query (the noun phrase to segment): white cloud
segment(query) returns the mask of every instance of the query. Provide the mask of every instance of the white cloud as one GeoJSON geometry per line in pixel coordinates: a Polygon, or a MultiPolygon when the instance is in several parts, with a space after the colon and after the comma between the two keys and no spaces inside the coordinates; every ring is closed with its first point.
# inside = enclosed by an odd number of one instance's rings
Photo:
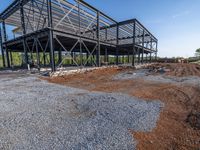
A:
{"type": "Polygon", "coordinates": [[[190,11],[186,10],[186,11],[181,12],[173,15],[172,18],[175,19],[179,17],[182,17],[187,15],[190,14],[190,11]]]}

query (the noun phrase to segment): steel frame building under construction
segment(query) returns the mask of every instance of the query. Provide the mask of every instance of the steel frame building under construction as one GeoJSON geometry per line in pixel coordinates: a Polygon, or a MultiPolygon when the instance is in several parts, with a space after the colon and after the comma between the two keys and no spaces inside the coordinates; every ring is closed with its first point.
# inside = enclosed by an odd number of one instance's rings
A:
{"type": "Polygon", "coordinates": [[[36,55],[38,69],[42,66],[50,66],[53,71],[61,67],[66,59],[70,59],[73,66],[78,66],[82,67],[87,66],[100,66],[109,63],[109,58],[114,58],[116,66],[120,63],[120,58],[125,56],[127,58],[127,62],[132,64],[150,62],[157,56],[157,46],[158,40],[136,19],[134,19],[118,22],[92,6],[82,0],[15,0],[11,5],[0,14],[1,30],[0,39],[3,61],[4,67],[10,67],[12,63],[12,52],[20,52],[24,54],[24,61],[27,66],[31,65],[29,58],[34,54],[36,55]],[[7,39],[7,26],[14,26],[16,35],[13,39],[7,39]]]}

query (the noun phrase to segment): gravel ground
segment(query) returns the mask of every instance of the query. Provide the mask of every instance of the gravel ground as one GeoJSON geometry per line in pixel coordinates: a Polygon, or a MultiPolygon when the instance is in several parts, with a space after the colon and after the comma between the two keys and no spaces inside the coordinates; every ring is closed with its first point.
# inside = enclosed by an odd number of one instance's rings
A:
{"type": "Polygon", "coordinates": [[[160,101],[153,101],[149,102],[125,95],[114,93],[103,93],[97,92],[91,93],[87,91],[48,83],[35,77],[19,77],[15,79],[11,78],[0,78],[0,150],[32,150],[50,150],[52,149],[61,150],[65,149],[70,150],[101,150],[124,150],[135,149],[137,143],[131,135],[130,130],[147,132],[152,130],[156,125],[160,111],[163,105],[160,101]]]}
{"type": "Polygon", "coordinates": [[[141,70],[131,71],[120,73],[113,77],[114,80],[121,80],[138,79],[143,79],[148,81],[152,81],[160,83],[164,83],[181,84],[187,84],[196,86],[200,86],[200,77],[194,76],[182,77],[166,76],[162,74],[158,75],[152,75],[149,71],[148,69],[139,69],[141,70]]]}
{"type": "Polygon", "coordinates": [[[113,77],[114,80],[122,80],[135,79],[142,78],[148,75],[149,73],[148,74],[148,69],[138,69],[140,70],[136,70],[124,72],[118,74],[113,77]]]}

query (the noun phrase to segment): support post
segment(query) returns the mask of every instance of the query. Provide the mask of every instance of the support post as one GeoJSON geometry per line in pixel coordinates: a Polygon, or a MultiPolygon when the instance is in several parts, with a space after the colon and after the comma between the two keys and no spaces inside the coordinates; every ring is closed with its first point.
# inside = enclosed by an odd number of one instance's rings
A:
{"type": "Polygon", "coordinates": [[[78,18],[79,32],[78,30],[79,34],[78,32],[79,36],[79,40],[80,52],[80,66],[83,67],[83,54],[82,45],[81,32],[81,20],[80,7],[80,0],[77,1],[78,5],[78,18]]]}
{"type": "MultiPolygon", "coordinates": [[[[153,50],[153,45],[152,36],[151,39],[151,51],[153,50]]],[[[152,52],[151,52],[150,53],[150,60],[149,60],[151,64],[152,60],[152,52]]]]}
{"type": "Polygon", "coordinates": [[[148,63],[148,53],[146,53],[146,63],[148,63]]]}
{"type": "Polygon", "coordinates": [[[133,31],[133,49],[132,54],[133,52],[132,56],[133,54],[132,58],[133,56],[132,62],[132,66],[135,66],[135,31],[136,29],[135,24],[136,24],[134,20],[133,31]]]}
{"type": "MultiPolygon", "coordinates": [[[[6,43],[4,46],[5,47],[6,55],[7,63],[7,67],[10,68],[10,63],[9,54],[6,43]]],[[[2,23],[2,24],[4,36],[4,42],[8,41],[7,40],[6,27],[4,19],[2,23]]]]}
{"type": "Polygon", "coordinates": [[[116,48],[116,65],[120,64],[119,63],[119,25],[117,23],[117,30],[116,28],[117,31],[116,40],[117,38],[116,43],[117,47],[116,48]]]}
{"type": "Polygon", "coordinates": [[[79,42],[80,50],[80,54],[79,52],[80,56],[80,66],[83,67],[83,57],[82,44],[81,38],[80,36],[79,42]]]}
{"type": "Polygon", "coordinates": [[[40,70],[40,56],[38,47],[38,43],[36,39],[36,38],[35,36],[36,48],[36,52],[37,62],[37,66],[39,72],[40,70]]]}
{"type": "Polygon", "coordinates": [[[144,62],[144,41],[145,35],[145,31],[143,30],[142,45],[142,65],[144,62]]]}
{"type": "Polygon", "coordinates": [[[11,67],[15,66],[14,65],[13,62],[13,58],[12,53],[13,52],[9,51],[10,55],[10,59],[11,67]]]}
{"type": "Polygon", "coordinates": [[[58,63],[59,65],[62,61],[62,47],[60,47],[58,53],[58,63]]]}
{"type": "Polygon", "coordinates": [[[88,67],[89,64],[89,60],[88,62],[89,57],[89,53],[87,51],[86,54],[86,58],[87,62],[86,64],[88,67]]]}
{"type": "Polygon", "coordinates": [[[156,41],[156,52],[155,59],[157,62],[157,58],[158,48],[158,41],[156,41]]]}
{"type": "Polygon", "coordinates": [[[46,66],[46,54],[47,53],[43,52],[43,56],[44,66],[46,66]]]}
{"type": "Polygon", "coordinates": [[[54,49],[53,41],[54,41],[53,37],[53,33],[52,28],[53,28],[52,19],[52,11],[51,4],[51,0],[47,0],[47,6],[48,20],[49,34],[49,40],[50,52],[50,56],[51,66],[52,72],[55,72],[56,71],[55,64],[54,49]]]}
{"type": "Polygon", "coordinates": [[[138,49],[138,64],[140,64],[141,63],[140,58],[140,49],[138,47],[137,51],[138,49]]]}
{"type": "MultiPolygon", "coordinates": [[[[104,60],[108,66],[109,62],[107,61],[109,61],[108,58],[108,51],[106,46],[105,51],[105,60],[104,60]]],[[[105,30],[105,39],[107,43],[107,27],[105,30]]]]}
{"type": "Polygon", "coordinates": [[[75,64],[74,63],[74,58],[73,53],[72,51],[70,55],[71,57],[71,65],[75,64]]]}
{"type": "Polygon", "coordinates": [[[97,46],[96,59],[96,63],[99,68],[101,66],[100,53],[101,55],[100,48],[100,13],[101,12],[97,11],[97,31],[96,29],[97,33],[96,31],[97,37],[97,46]]]}
{"type": "MultiPolygon", "coordinates": [[[[20,12],[21,22],[21,26],[23,31],[23,35],[27,34],[26,33],[25,23],[24,16],[23,1],[24,0],[21,0],[20,3],[20,12]]],[[[30,67],[28,59],[28,56],[27,49],[25,41],[26,41],[25,36],[23,39],[23,46],[25,58],[25,65],[26,63],[28,70],[30,67]]]]}
{"type": "Polygon", "coordinates": [[[128,61],[128,65],[130,62],[130,55],[128,50],[128,59],[127,57],[128,61]]]}
{"type": "Polygon", "coordinates": [[[2,58],[3,67],[5,68],[6,67],[5,60],[4,50],[3,47],[2,34],[1,25],[0,28],[0,45],[2,58]]]}
{"type": "Polygon", "coordinates": [[[108,52],[106,47],[105,49],[104,61],[107,65],[108,63],[108,52]]]}
{"type": "Polygon", "coordinates": [[[150,64],[152,61],[152,53],[150,53],[150,64]]]}

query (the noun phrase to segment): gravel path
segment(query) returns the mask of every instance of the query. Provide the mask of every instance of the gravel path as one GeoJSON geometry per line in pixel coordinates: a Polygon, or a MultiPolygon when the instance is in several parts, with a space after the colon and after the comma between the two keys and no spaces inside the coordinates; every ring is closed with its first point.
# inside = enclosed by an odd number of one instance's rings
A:
{"type": "Polygon", "coordinates": [[[0,78],[0,150],[53,150],[51,149],[60,150],[66,149],[69,150],[130,150],[135,149],[137,143],[131,135],[129,130],[138,131],[151,131],[156,125],[160,111],[163,106],[161,102],[157,101],[147,102],[136,98],[121,94],[111,93],[91,93],[87,91],[53,84],[42,81],[35,77],[19,77],[15,79],[11,78],[0,78]]]}
{"type": "Polygon", "coordinates": [[[196,86],[200,86],[200,77],[195,76],[181,77],[168,76],[160,74],[161,75],[152,75],[149,71],[148,69],[139,69],[141,70],[137,70],[120,73],[114,76],[113,79],[116,80],[121,80],[138,79],[143,79],[149,81],[151,81],[160,83],[164,83],[181,84],[187,84],[196,86]]]}

